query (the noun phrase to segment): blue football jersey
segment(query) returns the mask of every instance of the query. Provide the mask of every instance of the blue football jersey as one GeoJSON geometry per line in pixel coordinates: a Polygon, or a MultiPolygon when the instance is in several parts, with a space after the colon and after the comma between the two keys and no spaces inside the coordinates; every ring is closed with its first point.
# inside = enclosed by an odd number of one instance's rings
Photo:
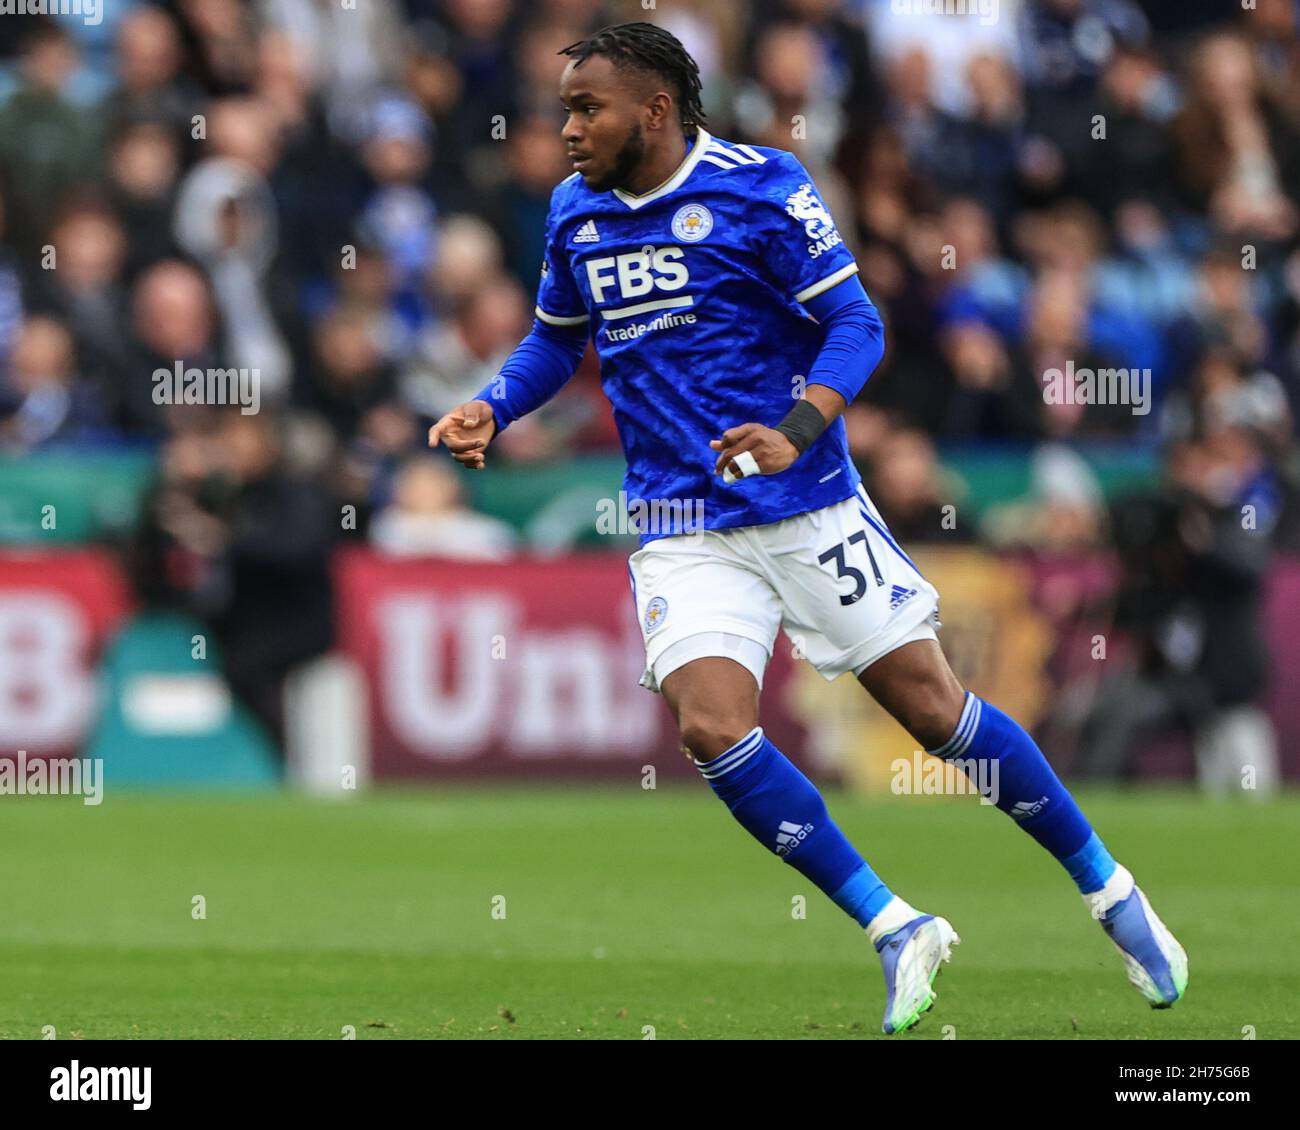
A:
{"type": "MultiPolygon", "coordinates": [[[[860,477],[849,457],[844,422],[838,418],[785,472],[749,477],[727,486],[713,471],[718,455],[708,444],[726,429],[751,421],[774,427],[788,414],[819,351],[825,333],[800,305],[850,277],[858,269],[806,170],[789,151],[719,141],[701,128],[681,167],[658,188],[640,196],[621,190],[592,192],[577,172],[557,186],[552,196],[536,318],[553,325],[588,327],[599,356],[603,386],[611,403],[628,466],[624,486],[630,515],[670,517],[681,501],[688,526],[718,529],[772,523],[853,496],[860,477]]],[[[660,520],[641,536],[643,542],[675,531],[660,520]]]]}

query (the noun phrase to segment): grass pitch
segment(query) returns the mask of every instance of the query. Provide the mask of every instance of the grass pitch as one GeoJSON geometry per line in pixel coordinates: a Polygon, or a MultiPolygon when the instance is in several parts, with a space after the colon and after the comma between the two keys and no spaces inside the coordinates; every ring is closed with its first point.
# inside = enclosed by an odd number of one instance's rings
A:
{"type": "MultiPolygon", "coordinates": [[[[351,1025],[357,1038],[879,1038],[884,991],[879,962],[860,930],[798,873],[755,844],[704,786],[458,787],[372,794],[337,803],[284,796],[215,798],[108,794],[99,808],[61,797],[0,799],[0,1037],[38,1039],[50,1024],[60,1038],[341,1038],[351,1025]]],[[[1122,961],[1058,865],[1003,815],[968,798],[893,797],[868,801],[831,791],[832,815],[893,889],[923,910],[948,916],[964,939],[936,983],[939,1000],[916,1030],[895,1038],[1240,1039],[1249,1025],[1259,1039],[1300,1038],[1300,864],[1297,859],[1300,795],[1261,804],[1207,802],[1188,792],[1079,793],[1084,810],[1190,953],[1189,994],[1170,1011],[1153,1012],[1126,982],[1122,961]]]]}

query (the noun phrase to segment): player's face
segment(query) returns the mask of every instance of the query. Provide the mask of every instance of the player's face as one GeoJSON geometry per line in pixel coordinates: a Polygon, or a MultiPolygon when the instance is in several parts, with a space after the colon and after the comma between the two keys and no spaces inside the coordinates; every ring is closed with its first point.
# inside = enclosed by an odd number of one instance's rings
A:
{"type": "Polygon", "coordinates": [[[561,82],[561,99],[568,116],[561,135],[574,166],[592,191],[607,191],[628,183],[645,156],[643,106],[607,58],[593,55],[579,67],[571,63],[565,69],[561,82]]]}

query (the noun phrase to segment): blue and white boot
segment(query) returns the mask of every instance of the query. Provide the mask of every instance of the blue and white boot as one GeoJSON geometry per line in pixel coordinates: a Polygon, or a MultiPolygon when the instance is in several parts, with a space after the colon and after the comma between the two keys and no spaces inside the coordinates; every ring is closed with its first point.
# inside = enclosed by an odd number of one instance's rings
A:
{"type": "MultiPolygon", "coordinates": [[[[1156,914],[1141,889],[1133,883],[1131,874],[1119,866],[1111,883],[1118,883],[1123,890],[1131,885],[1131,892],[1116,901],[1100,915],[1101,925],[1123,956],[1129,980],[1154,1009],[1169,1008],[1184,995],[1188,981],[1188,959],[1183,948],[1156,914]]],[[[1099,892],[1083,897],[1096,909],[1099,892]]]]}
{"type": "Polygon", "coordinates": [[[942,964],[951,960],[951,947],[960,943],[960,938],[946,918],[919,914],[891,932],[873,940],[882,961],[887,993],[882,1031],[887,1035],[903,1032],[916,1024],[938,997],[931,986],[942,964]]]}

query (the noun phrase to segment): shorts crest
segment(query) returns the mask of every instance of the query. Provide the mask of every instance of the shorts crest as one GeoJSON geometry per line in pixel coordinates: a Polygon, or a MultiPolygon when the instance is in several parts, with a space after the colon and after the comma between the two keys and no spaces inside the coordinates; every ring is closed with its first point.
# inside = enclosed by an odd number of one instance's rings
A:
{"type": "Polygon", "coordinates": [[[644,617],[644,626],[647,633],[652,632],[661,626],[666,618],[668,607],[668,601],[663,596],[656,596],[648,603],[644,617]]]}

